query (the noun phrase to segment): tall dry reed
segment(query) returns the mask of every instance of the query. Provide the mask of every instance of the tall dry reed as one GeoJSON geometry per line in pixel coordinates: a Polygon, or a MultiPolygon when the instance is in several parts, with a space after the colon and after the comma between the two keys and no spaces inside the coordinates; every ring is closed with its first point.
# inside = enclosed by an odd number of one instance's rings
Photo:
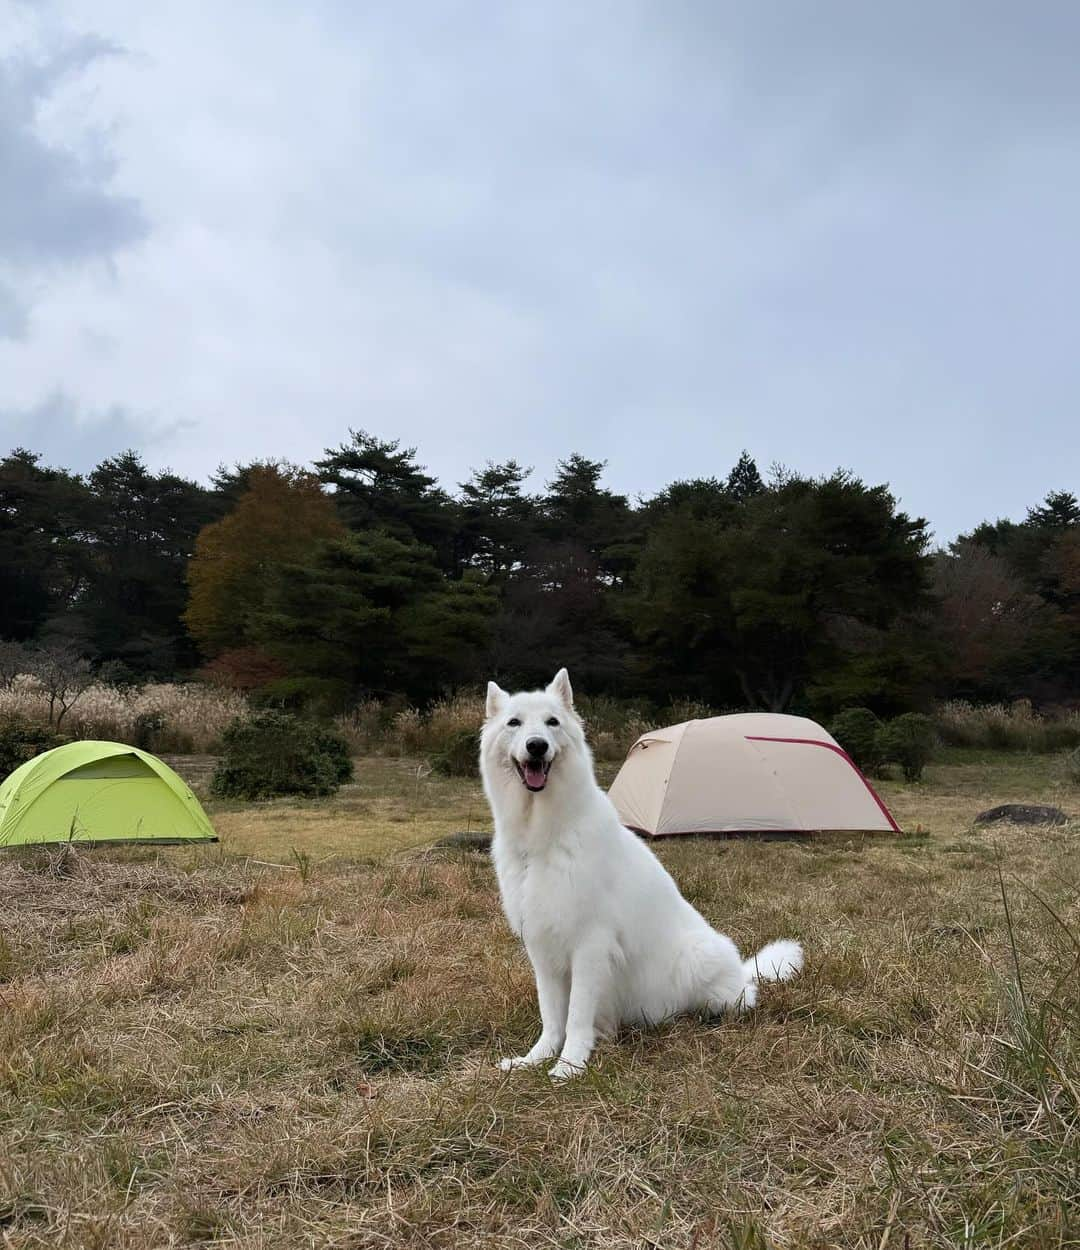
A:
{"type": "MultiPolygon", "coordinates": [[[[153,750],[205,752],[212,749],[227,724],[248,711],[247,701],[242,694],[195,683],[151,683],[141,687],[123,687],[95,683],[80,696],[63,723],[64,732],[77,738],[99,738],[144,745],[153,750]]],[[[9,689],[0,689],[0,717],[20,715],[32,721],[48,721],[48,701],[37,679],[24,675],[16,678],[9,689]]]]}
{"type": "Polygon", "coordinates": [[[1052,716],[1036,712],[1029,700],[1019,700],[1009,704],[974,705],[964,701],[955,700],[944,703],[938,712],[937,723],[942,738],[948,745],[1001,750],[1028,751],[1040,753],[1064,750],[1080,746],[1080,711],[1065,711],[1052,716]]]}
{"type": "MultiPolygon", "coordinates": [[[[484,696],[478,691],[466,690],[444,697],[426,709],[375,700],[362,701],[349,712],[337,718],[336,724],[359,753],[405,756],[427,756],[443,752],[465,733],[478,732],[484,720],[484,696]]],[[[589,742],[598,760],[619,761],[637,738],[652,728],[715,715],[715,710],[702,703],[689,700],[676,701],[658,710],[642,700],[619,699],[605,694],[577,698],[577,708],[585,723],[589,742]]]]}

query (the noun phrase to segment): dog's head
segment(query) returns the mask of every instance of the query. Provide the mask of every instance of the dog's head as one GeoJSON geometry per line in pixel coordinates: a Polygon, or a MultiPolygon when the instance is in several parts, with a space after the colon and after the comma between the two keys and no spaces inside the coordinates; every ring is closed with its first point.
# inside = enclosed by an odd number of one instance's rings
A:
{"type": "Polygon", "coordinates": [[[525,789],[534,794],[546,789],[550,777],[558,773],[560,756],[573,751],[579,758],[587,752],[582,724],[573,707],[573,694],[567,671],[563,667],[546,688],[538,691],[509,694],[492,681],[488,684],[485,723],[481,740],[482,761],[489,777],[500,771],[507,776],[514,775],[525,789]]]}

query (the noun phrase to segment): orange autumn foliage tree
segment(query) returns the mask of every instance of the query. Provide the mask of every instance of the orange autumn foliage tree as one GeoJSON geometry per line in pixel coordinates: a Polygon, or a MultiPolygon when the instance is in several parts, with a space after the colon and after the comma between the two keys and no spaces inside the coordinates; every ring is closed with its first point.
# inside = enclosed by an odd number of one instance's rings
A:
{"type": "Polygon", "coordinates": [[[247,470],[247,489],[227,516],[204,527],[198,534],[188,569],[189,602],[183,620],[205,656],[214,657],[249,646],[251,617],[262,609],[272,573],[282,565],[301,561],[322,542],[343,536],[344,530],[333,503],[316,476],[291,465],[261,464],[247,470]]]}

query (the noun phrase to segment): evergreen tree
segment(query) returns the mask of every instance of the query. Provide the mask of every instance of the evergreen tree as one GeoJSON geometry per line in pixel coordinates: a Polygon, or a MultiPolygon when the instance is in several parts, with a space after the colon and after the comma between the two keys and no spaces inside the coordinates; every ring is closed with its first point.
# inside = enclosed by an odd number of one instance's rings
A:
{"type": "Polygon", "coordinates": [[[18,447],[0,462],[0,638],[25,640],[36,636],[50,619],[66,611],[81,592],[87,569],[86,549],[83,541],[88,511],[88,493],[82,479],[65,471],[42,467],[40,455],[18,447]]]}
{"type": "Polygon", "coordinates": [[[421,699],[473,678],[481,666],[486,629],[495,602],[492,592],[474,578],[448,582],[436,567],[431,550],[374,528],[325,542],[307,553],[305,561],[281,565],[270,582],[265,606],[254,622],[255,637],[271,654],[283,662],[292,678],[270,684],[267,693],[334,710],[362,696],[402,693],[421,699]]]}
{"type": "Polygon", "coordinates": [[[644,526],[649,527],[674,512],[683,512],[698,519],[726,520],[731,517],[735,509],[735,502],[726,485],[714,477],[677,481],[670,484],[642,506],[639,515],[644,526]]]}
{"type": "Polygon", "coordinates": [[[503,588],[498,619],[494,626],[493,673],[511,685],[533,686],[549,681],[552,664],[565,665],[578,674],[582,686],[596,692],[624,690],[629,667],[629,627],[618,608],[620,592],[606,585],[595,562],[578,548],[565,546],[545,548],[542,554],[534,552],[526,573],[513,579],[503,588]]]}
{"type": "Polygon", "coordinates": [[[474,471],[469,480],[461,484],[459,501],[461,518],[462,547],[465,561],[494,580],[503,580],[521,567],[528,547],[535,537],[536,502],[523,493],[522,487],[531,470],[521,466],[513,459],[500,464],[488,462],[484,469],[474,471]]]}
{"type": "MultiPolygon", "coordinates": [[[[578,568],[593,567],[599,580],[609,583],[619,583],[633,566],[637,551],[634,517],[626,497],[614,493],[599,485],[605,464],[575,453],[557,464],[557,471],[541,504],[548,543],[579,555],[578,568]]],[[[564,563],[573,556],[562,556],[564,563]]]]}
{"type": "Polygon", "coordinates": [[[449,572],[456,571],[457,516],[448,496],[416,460],[417,448],[401,448],[399,440],[382,440],[363,430],[350,430],[350,440],[335,450],[327,449],[325,457],[315,462],[321,481],[332,486],[342,519],[349,529],[360,532],[375,526],[404,541],[415,540],[434,549],[440,567],[449,572]]]}
{"type": "Polygon", "coordinates": [[[1062,530],[1080,525],[1080,503],[1074,493],[1063,491],[1049,492],[1042,505],[1028,509],[1025,524],[1040,529],[1062,530]]]}
{"type": "MultiPolygon", "coordinates": [[[[821,703],[831,702],[830,683],[845,682],[844,695],[851,697],[854,673],[861,667],[866,674],[861,684],[881,680],[867,664],[867,654],[884,653],[883,636],[907,612],[926,601],[927,562],[925,522],[900,514],[885,487],[869,488],[845,473],[815,482],[791,477],[748,498],[730,524],[678,510],[658,525],[649,539],[638,568],[630,607],[639,635],[650,651],[653,682],[685,694],[704,694],[715,702],[738,701],[778,711],[805,697],[811,686],[821,703]]],[[[859,702],[869,702],[884,691],[861,689],[859,702]]]]}
{"type": "Polygon", "coordinates": [[[727,491],[735,501],[741,503],[762,492],[765,488],[755,462],[744,448],[739,459],[729,474],[726,484],[727,491]]]}
{"type": "Polygon", "coordinates": [[[186,599],[184,584],[185,567],[194,547],[195,537],[212,510],[207,490],[170,472],[152,473],[138,454],[131,450],[101,462],[86,481],[89,493],[88,520],[84,536],[88,569],[82,590],[62,626],[71,639],[99,659],[116,661],[142,675],[166,676],[194,660],[181,621],[186,599]]]}

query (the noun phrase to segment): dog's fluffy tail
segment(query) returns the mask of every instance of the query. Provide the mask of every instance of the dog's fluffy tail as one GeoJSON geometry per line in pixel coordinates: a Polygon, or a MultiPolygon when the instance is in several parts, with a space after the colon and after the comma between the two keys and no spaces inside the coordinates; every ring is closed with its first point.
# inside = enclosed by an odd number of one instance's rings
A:
{"type": "Polygon", "coordinates": [[[792,940],[783,939],[769,943],[743,964],[748,982],[756,983],[762,981],[786,981],[798,974],[804,966],[804,956],[801,944],[792,940]]]}

